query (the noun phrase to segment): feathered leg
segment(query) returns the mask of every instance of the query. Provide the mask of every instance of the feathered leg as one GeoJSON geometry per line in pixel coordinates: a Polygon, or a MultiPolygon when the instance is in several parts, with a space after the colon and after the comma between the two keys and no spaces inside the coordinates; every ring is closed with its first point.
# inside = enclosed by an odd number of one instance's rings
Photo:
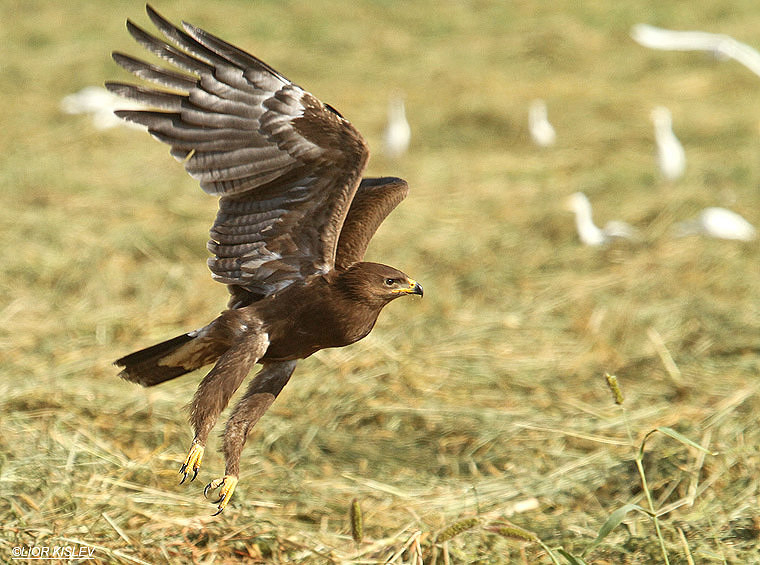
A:
{"type": "Polygon", "coordinates": [[[227,505],[233,493],[238,481],[240,456],[248,435],[258,421],[272,404],[290,378],[296,366],[296,361],[266,363],[249,386],[246,392],[234,409],[225,427],[223,438],[223,450],[226,462],[225,474],[223,478],[212,481],[206,487],[204,491],[205,496],[210,491],[219,488],[219,497],[215,502],[218,506],[218,510],[214,515],[221,513],[227,505]]]}
{"type": "Polygon", "coordinates": [[[193,473],[191,480],[195,479],[201,464],[208,436],[222,410],[226,407],[231,397],[238,388],[253,366],[264,354],[269,344],[268,336],[257,328],[246,327],[245,332],[218,360],[214,367],[201,382],[191,404],[190,421],[194,431],[194,439],[186,459],[179,471],[183,476],[181,483],[187,478],[189,468],[193,473]]]}

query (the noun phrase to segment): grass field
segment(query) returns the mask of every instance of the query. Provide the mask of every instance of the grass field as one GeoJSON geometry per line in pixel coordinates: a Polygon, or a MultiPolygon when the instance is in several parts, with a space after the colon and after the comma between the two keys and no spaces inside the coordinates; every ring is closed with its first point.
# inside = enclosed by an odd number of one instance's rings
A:
{"type": "Polygon", "coordinates": [[[98,563],[383,563],[571,563],[582,556],[587,563],[760,563],[760,285],[758,244],[670,236],[673,225],[709,205],[727,206],[760,226],[760,78],[733,62],[719,62],[705,54],[650,51],[638,45],[627,34],[634,23],[722,32],[760,48],[760,10],[754,1],[576,3],[490,2],[158,1],[155,8],[174,21],[189,20],[251,51],[349,117],[376,150],[368,174],[393,174],[409,180],[411,196],[385,221],[367,257],[400,267],[425,285],[425,298],[392,303],[368,338],[346,349],[322,351],[300,364],[292,381],[249,439],[238,489],[228,510],[216,519],[201,487],[224,469],[215,433],[197,482],[179,486],[177,471],[192,438],[183,410],[202,373],[146,391],[119,379],[111,362],[122,354],[208,323],[226,304],[226,290],[207,273],[205,243],[216,206],[156,141],[131,129],[95,130],[86,117],[61,114],[60,97],[90,85],[127,77],[109,58],[113,48],[143,56],[124,29],[125,18],[148,25],[141,2],[6,0],[0,6],[2,129],[0,140],[0,227],[5,242],[0,294],[0,562],[10,561],[17,546],[86,548],[98,563]],[[589,194],[599,223],[619,218],[635,225],[643,237],[637,244],[601,250],[580,245],[564,199],[579,189],[589,194]],[[665,183],[655,169],[650,110],[656,105],[669,106],[689,160],[685,178],[665,183]],[[379,150],[388,96],[404,90],[414,138],[409,153],[398,163],[386,161],[379,150]],[[527,106],[536,97],[546,98],[559,142],[539,151],[527,135],[527,106]],[[348,513],[355,498],[361,510],[363,538],[355,542],[348,513]],[[616,374],[626,400],[618,407],[605,382],[604,373],[616,374]],[[597,540],[602,525],[617,526],[597,540]]]}

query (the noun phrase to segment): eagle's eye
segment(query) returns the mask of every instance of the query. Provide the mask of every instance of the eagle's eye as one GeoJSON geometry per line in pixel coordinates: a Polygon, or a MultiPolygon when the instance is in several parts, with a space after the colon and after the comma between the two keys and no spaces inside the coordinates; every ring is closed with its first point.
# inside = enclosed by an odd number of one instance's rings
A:
{"type": "Polygon", "coordinates": [[[394,285],[396,283],[396,279],[391,278],[387,278],[384,280],[384,284],[389,287],[394,285]]]}

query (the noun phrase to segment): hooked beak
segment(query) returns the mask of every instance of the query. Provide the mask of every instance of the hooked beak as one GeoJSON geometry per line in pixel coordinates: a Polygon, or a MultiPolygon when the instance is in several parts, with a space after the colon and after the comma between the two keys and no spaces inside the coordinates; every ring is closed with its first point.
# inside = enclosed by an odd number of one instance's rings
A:
{"type": "Polygon", "coordinates": [[[395,290],[394,292],[402,294],[414,294],[418,295],[423,296],[423,288],[418,282],[413,279],[409,279],[409,286],[405,288],[395,290]]]}

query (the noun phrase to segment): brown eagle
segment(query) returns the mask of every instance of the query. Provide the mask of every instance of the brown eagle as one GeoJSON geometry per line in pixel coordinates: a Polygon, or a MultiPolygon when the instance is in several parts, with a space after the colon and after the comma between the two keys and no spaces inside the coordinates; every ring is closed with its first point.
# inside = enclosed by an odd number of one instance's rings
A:
{"type": "Polygon", "coordinates": [[[185,23],[178,29],[147,5],[147,14],[165,39],[154,37],[128,20],[127,28],[138,44],[183,72],[144,62],[122,53],[113,53],[114,61],[138,77],[158,85],[160,89],[108,81],[108,90],[146,105],[146,110],[116,111],[119,117],[146,126],[153,137],[171,146],[171,153],[206,192],[220,197],[218,213],[210,233],[208,264],[215,280],[226,284],[231,295],[227,310],[206,326],[116,360],[123,379],[150,387],[215,362],[200,384],[190,405],[190,420],[195,436],[181,469],[182,483],[191,472],[193,481],[198,474],[207,440],[216,420],[255,363],[263,365],[232,412],[223,432],[225,475],[207,484],[204,494],[219,488],[217,515],[227,506],[238,481],[240,455],[249,433],[289,380],[298,361],[323,348],[346,346],[368,335],[383,307],[400,296],[424,293],[420,284],[395,268],[362,260],[371,237],[387,215],[405,198],[409,186],[399,178],[361,178],[369,150],[359,132],[339,113],[255,57],[201,29],[185,23]]]}

